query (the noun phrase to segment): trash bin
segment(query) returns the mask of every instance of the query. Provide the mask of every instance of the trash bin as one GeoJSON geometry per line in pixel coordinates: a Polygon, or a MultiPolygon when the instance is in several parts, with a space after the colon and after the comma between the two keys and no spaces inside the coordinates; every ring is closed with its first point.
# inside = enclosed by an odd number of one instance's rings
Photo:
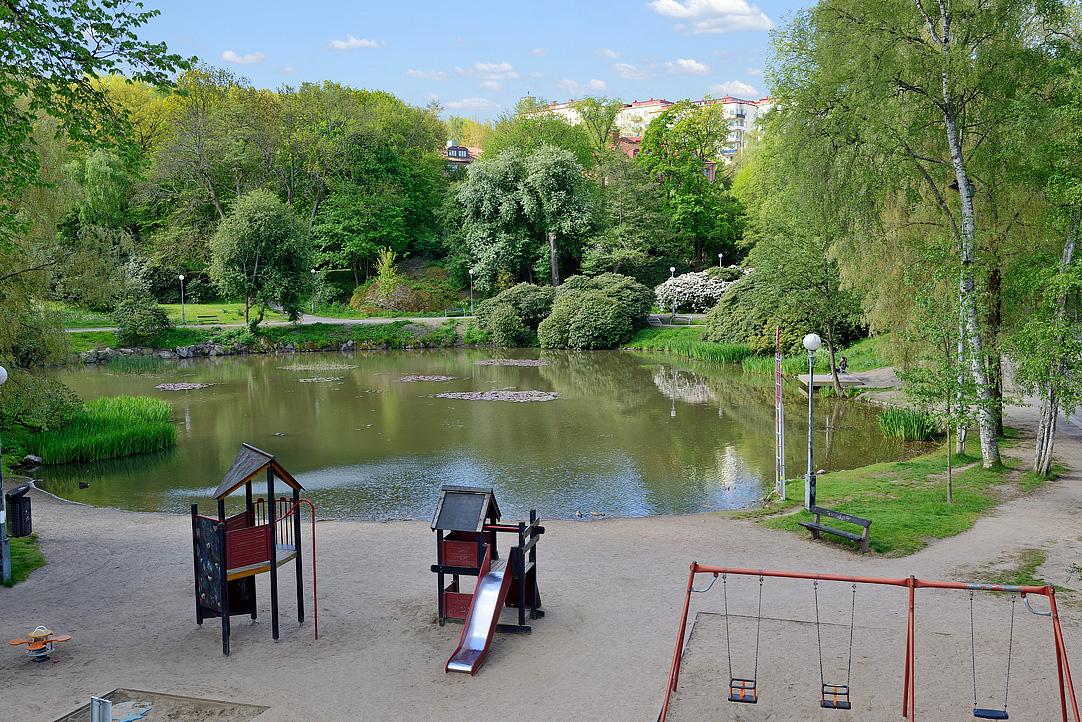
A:
{"type": "Polygon", "coordinates": [[[8,527],[7,532],[9,537],[26,537],[32,534],[31,498],[26,493],[31,489],[30,485],[22,485],[11,490],[5,496],[5,501],[8,527]]]}

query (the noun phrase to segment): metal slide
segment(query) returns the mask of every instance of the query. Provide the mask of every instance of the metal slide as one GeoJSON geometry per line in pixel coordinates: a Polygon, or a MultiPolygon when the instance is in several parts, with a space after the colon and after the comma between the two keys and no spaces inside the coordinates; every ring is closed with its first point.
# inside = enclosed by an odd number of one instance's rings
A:
{"type": "Polygon", "coordinates": [[[507,573],[506,560],[490,561],[491,550],[486,555],[484,567],[489,567],[478,579],[459,645],[447,662],[446,671],[476,674],[483,663],[505,603],[511,580],[511,575],[507,573]]]}

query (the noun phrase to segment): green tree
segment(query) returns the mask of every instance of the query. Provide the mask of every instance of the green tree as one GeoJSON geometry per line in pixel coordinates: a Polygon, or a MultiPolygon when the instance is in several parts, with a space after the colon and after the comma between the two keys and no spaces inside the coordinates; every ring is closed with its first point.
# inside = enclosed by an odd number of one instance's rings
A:
{"type": "Polygon", "coordinates": [[[547,104],[544,100],[526,97],[519,101],[513,113],[500,117],[484,147],[485,155],[492,157],[513,148],[528,154],[546,145],[570,151],[583,168],[592,167],[594,163],[593,145],[584,126],[572,124],[546,109],[547,104]]]}
{"type": "Polygon", "coordinates": [[[576,241],[586,230],[590,221],[589,190],[582,174],[583,169],[571,152],[563,149],[543,146],[525,159],[524,172],[519,192],[524,213],[529,224],[546,239],[548,250],[548,263],[553,287],[560,284],[558,239],[563,241],[566,254],[572,250],[565,247],[576,241]]]}
{"type": "Polygon", "coordinates": [[[616,119],[625,104],[618,99],[587,97],[573,103],[572,106],[579,116],[581,125],[586,131],[594,157],[594,166],[600,166],[606,155],[612,150],[613,134],[617,132],[616,119]]]}
{"type": "Polygon", "coordinates": [[[318,247],[320,265],[349,268],[353,274],[355,286],[361,284],[361,269],[367,277],[370,264],[381,247],[388,247],[398,252],[404,251],[408,241],[405,213],[400,196],[388,188],[366,189],[348,182],[340,183],[322,206],[313,229],[313,238],[318,247]]]}
{"type": "Polygon", "coordinates": [[[239,197],[211,240],[210,276],[224,295],[244,298],[246,322],[253,327],[262,321],[266,309],[272,305],[280,307],[293,321],[299,318],[301,301],[308,295],[310,282],[311,244],[303,229],[288,207],[273,194],[264,190],[256,190],[239,197]],[[258,315],[253,323],[248,314],[252,306],[258,307],[258,315]]]}

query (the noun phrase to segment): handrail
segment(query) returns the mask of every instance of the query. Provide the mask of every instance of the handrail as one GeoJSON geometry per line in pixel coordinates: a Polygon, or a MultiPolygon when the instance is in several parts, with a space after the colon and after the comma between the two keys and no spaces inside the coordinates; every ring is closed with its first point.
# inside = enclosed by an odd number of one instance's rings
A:
{"type": "MultiPolygon", "coordinates": [[[[286,497],[280,497],[274,501],[278,506],[275,523],[289,531],[289,538],[292,539],[292,526],[283,522],[299,512],[299,508],[301,504],[307,505],[311,514],[312,564],[314,637],[318,641],[318,603],[316,557],[316,515],[314,504],[308,499],[300,499],[294,503],[286,497]]],[[[253,504],[258,510],[266,504],[266,499],[260,498],[253,504]]],[[[296,539],[296,544],[299,548],[300,539],[296,539]]]]}

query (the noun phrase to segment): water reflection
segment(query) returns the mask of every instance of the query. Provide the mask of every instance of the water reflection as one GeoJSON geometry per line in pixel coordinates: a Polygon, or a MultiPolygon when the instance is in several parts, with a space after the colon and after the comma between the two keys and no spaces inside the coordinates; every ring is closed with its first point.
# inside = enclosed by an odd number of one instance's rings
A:
{"type": "MultiPolygon", "coordinates": [[[[555,353],[523,350],[510,355],[547,360],[541,367],[478,366],[476,362],[496,355],[486,350],[261,356],[184,361],[155,374],[114,374],[96,366],[67,373],[64,379],[85,398],[118,394],[151,394],[171,401],[179,435],[176,449],[114,461],[49,468],[40,484],[56,494],[88,503],[146,510],[184,511],[192,501],[204,503],[229,466],[242,440],[274,452],[307,488],[324,516],[370,519],[428,518],[442,483],[494,486],[504,512],[517,517],[533,506],[549,518],[601,512],[608,515],[635,516],[754,506],[773,485],[773,386],[747,378],[734,369],[700,367],[624,352],[555,353]],[[546,403],[506,403],[434,398],[437,392],[489,391],[497,389],[555,391],[561,398],[546,403]],[[215,384],[195,392],[161,392],[153,388],[164,380],[215,384]],[[453,376],[451,381],[401,382],[406,374],[453,376]]],[[[826,469],[846,468],[902,456],[906,450],[879,434],[873,412],[860,405],[841,401],[820,404],[816,442],[826,469]]],[[[799,418],[787,426],[789,469],[800,469],[806,435],[799,418]]]]}

